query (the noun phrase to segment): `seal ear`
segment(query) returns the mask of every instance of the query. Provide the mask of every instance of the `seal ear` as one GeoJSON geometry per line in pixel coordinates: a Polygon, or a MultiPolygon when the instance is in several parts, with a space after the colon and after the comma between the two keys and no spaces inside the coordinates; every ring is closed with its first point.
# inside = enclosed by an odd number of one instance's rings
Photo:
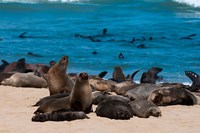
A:
{"type": "Polygon", "coordinates": [[[109,72],[105,71],[102,71],[104,72],[101,72],[97,75],[101,78],[102,78],[109,72]]]}

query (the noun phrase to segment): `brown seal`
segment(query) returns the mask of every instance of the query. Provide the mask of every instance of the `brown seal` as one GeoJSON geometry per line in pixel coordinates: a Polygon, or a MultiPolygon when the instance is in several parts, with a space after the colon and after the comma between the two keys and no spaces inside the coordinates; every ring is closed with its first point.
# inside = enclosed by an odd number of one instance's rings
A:
{"type": "Polygon", "coordinates": [[[113,75],[113,80],[117,82],[122,82],[126,80],[126,78],[123,72],[121,67],[117,66],[115,66],[114,71],[112,77],[113,75]]]}
{"type": "Polygon", "coordinates": [[[74,85],[74,83],[70,78],[66,72],[67,67],[68,63],[68,59],[69,57],[67,56],[65,56],[61,58],[59,62],[52,66],[49,71],[45,78],[48,84],[49,89],[50,93],[50,95],[66,92],[66,93],[70,93],[74,85]]]}
{"type": "Polygon", "coordinates": [[[56,99],[49,100],[41,105],[35,112],[36,113],[51,113],[55,111],[61,110],[65,109],[63,110],[81,111],[85,111],[83,112],[88,113],[91,111],[92,101],[92,92],[91,88],[89,84],[88,78],[88,74],[86,73],[80,73],[77,77],[75,84],[71,93],[70,96],[65,97],[56,99]]]}

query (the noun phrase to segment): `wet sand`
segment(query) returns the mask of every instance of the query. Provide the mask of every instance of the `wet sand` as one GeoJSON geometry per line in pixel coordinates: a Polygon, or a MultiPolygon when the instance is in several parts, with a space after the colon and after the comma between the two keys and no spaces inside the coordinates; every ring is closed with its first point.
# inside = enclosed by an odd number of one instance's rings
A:
{"type": "MultiPolygon", "coordinates": [[[[174,132],[179,133],[200,133],[200,105],[192,106],[185,106],[177,105],[173,106],[161,107],[160,108],[162,112],[162,117],[158,118],[151,117],[146,119],[142,118],[134,117],[129,120],[113,120],[106,118],[97,117],[95,113],[87,114],[91,119],[77,120],[69,122],[68,121],[60,122],[46,122],[42,123],[38,122],[32,122],[31,120],[33,113],[37,107],[32,107],[39,99],[48,95],[49,95],[48,89],[25,88],[21,88],[4,86],[0,86],[0,107],[1,105],[0,113],[0,133],[46,133],[44,132],[53,133],[145,133],[170,133],[174,132]]],[[[95,110],[95,107],[92,108],[95,110]]]]}

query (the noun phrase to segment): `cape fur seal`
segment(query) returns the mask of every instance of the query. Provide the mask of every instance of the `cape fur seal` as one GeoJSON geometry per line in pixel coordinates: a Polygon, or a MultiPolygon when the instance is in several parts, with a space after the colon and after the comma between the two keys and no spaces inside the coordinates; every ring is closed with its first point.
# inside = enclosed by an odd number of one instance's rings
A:
{"type": "Polygon", "coordinates": [[[44,79],[34,75],[33,73],[16,73],[14,74],[9,78],[6,79],[1,82],[1,84],[7,86],[22,87],[29,87],[42,88],[46,88],[47,86],[47,84],[45,80],[44,79]]]}
{"type": "Polygon", "coordinates": [[[140,83],[148,83],[155,84],[156,83],[156,79],[158,78],[157,74],[162,71],[162,68],[154,67],[152,67],[152,68],[148,70],[148,71],[143,73],[141,78],[140,83]]]}
{"type": "Polygon", "coordinates": [[[80,119],[89,119],[89,118],[85,113],[80,111],[81,112],[61,111],[55,111],[57,112],[47,113],[38,113],[34,116],[32,117],[32,121],[37,122],[53,121],[70,121],[80,119]]]}
{"type": "Polygon", "coordinates": [[[156,105],[149,101],[145,100],[137,100],[129,102],[129,104],[131,107],[133,111],[133,113],[134,115],[139,117],[142,118],[149,118],[151,116],[157,117],[161,116],[161,111],[156,105]]]}
{"type": "Polygon", "coordinates": [[[103,101],[97,106],[95,113],[96,111],[97,116],[106,117],[112,119],[119,119],[126,120],[131,118],[132,116],[133,118],[133,113],[131,108],[129,104],[120,100],[112,99],[107,99],[103,101]]]}
{"type": "Polygon", "coordinates": [[[9,64],[7,61],[3,60],[1,60],[3,64],[0,65],[0,72],[4,72],[3,71],[9,64]]]}
{"type": "Polygon", "coordinates": [[[112,80],[116,81],[117,82],[122,82],[126,80],[126,78],[123,72],[121,67],[117,66],[115,66],[114,71],[112,75],[112,80]]]}
{"type": "Polygon", "coordinates": [[[53,65],[50,69],[47,75],[45,77],[43,74],[43,76],[46,80],[47,81],[50,93],[50,95],[66,92],[66,93],[70,93],[74,85],[74,83],[70,78],[66,72],[67,67],[68,63],[68,59],[69,57],[67,56],[65,56],[61,58],[59,62],[53,65]]]}
{"type": "Polygon", "coordinates": [[[178,88],[170,88],[168,89],[164,89],[156,90],[152,92],[148,99],[148,101],[150,101],[157,105],[161,106],[172,105],[178,105],[176,104],[185,105],[192,105],[199,104],[200,102],[200,97],[197,96],[189,91],[189,90],[182,88],[176,89],[178,88]]]}
{"type": "Polygon", "coordinates": [[[70,95],[66,97],[59,98],[57,99],[49,100],[41,105],[35,112],[35,114],[39,112],[40,113],[51,113],[55,111],[61,110],[65,109],[63,110],[81,111],[85,111],[83,112],[88,113],[91,111],[92,101],[92,92],[91,88],[89,84],[88,78],[88,74],[86,73],[81,73],[77,76],[75,84],[70,95]]]}
{"type": "Polygon", "coordinates": [[[87,73],[81,73],[77,76],[75,84],[72,91],[70,95],[70,105],[73,110],[80,111],[84,111],[85,113],[89,113],[91,112],[92,104],[92,90],[90,86],[88,78],[89,78],[89,77],[87,73]]]}

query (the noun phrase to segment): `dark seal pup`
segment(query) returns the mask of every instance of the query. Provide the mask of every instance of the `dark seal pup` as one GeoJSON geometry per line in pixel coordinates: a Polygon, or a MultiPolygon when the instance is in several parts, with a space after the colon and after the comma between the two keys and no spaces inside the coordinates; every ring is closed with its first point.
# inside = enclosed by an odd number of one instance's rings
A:
{"type": "Polygon", "coordinates": [[[132,116],[133,118],[133,113],[131,108],[129,104],[125,102],[119,100],[113,99],[107,99],[103,101],[98,105],[98,108],[97,106],[95,113],[96,111],[97,116],[106,117],[112,119],[116,119],[127,120],[131,118],[132,116]]]}
{"type": "Polygon", "coordinates": [[[61,111],[55,111],[57,112],[47,113],[39,113],[32,117],[32,121],[37,122],[53,121],[70,121],[80,119],[85,119],[85,118],[89,119],[89,118],[85,113],[80,111],[81,112],[61,111]]]}
{"type": "Polygon", "coordinates": [[[51,67],[48,73],[49,74],[45,76],[47,77],[42,76],[46,79],[49,89],[50,93],[50,95],[52,95],[65,92],[68,93],[70,93],[74,85],[74,83],[70,78],[66,72],[67,67],[68,63],[68,59],[69,57],[67,56],[65,56],[61,58],[60,61],[51,67]]]}
{"type": "Polygon", "coordinates": [[[150,116],[159,117],[161,116],[161,111],[156,105],[149,101],[145,100],[137,100],[129,102],[129,104],[131,107],[133,111],[133,113],[134,115],[139,117],[142,118],[149,118],[150,116]]]}

